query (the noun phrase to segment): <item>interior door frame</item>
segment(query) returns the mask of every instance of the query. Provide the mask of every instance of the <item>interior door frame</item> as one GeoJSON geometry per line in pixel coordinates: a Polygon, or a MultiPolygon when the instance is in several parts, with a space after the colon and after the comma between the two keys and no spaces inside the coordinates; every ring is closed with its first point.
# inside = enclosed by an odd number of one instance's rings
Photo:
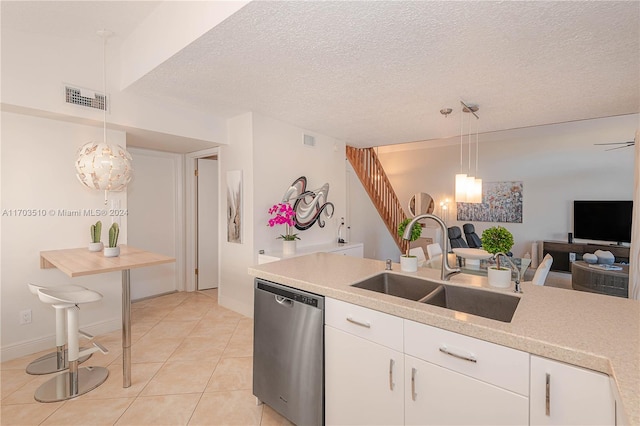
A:
{"type": "MultiPolygon", "coordinates": [[[[219,148],[211,148],[186,154],[185,155],[185,169],[186,201],[185,205],[186,213],[186,234],[185,239],[186,243],[185,280],[185,291],[192,292],[197,290],[197,278],[195,272],[197,264],[197,188],[195,172],[198,159],[214,156],[218,156],[218,185],[220,181],[221,159],[219,148]]],[[[220,261],[220,243],[218,240],[218,261],[220,261]]],[[[218,289],[220,286],[220,268],[218,271],[218,289]]],[[[217,203],[220,216],[220,198],[217,203]]]]}

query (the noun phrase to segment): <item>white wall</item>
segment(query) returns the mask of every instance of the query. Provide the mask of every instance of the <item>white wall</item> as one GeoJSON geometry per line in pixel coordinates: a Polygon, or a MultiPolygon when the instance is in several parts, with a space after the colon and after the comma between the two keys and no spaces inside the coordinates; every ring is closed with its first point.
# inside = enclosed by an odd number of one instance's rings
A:
{"type": "MultiPolygon", "coordinates": [[[[1,79],[3,104],[35,109],[61,115],[63,119],[78,118],[102,121],[103,111],[64,103],[64,84],[103,92],[103,40],[96,35],[88,33],[86,40],[53,37],[13,31],[2,28],[2,68],[1,79]]],[[[219,143],[226,143],[226,120],[208,113],[136,95],[130,91],[119,91],[120,67],[128,67],[129,63],[120,63],[117,36],[107,42],[107,91],[111,105],[107,117],[109,123],[219,143]]]]}
{"type": "Polygon", "coordinates": [[[129,226],[128,241],[131,246],[176,258],[176,263],[155,266],[151,268],[135,269],[131,271],[131,298],[135,300],[182,289],[184,281],[183,242],[184,229],[183,216],[184,207],[182,183],[182,155],[139,149],[128,149],[133,156],[134,177],[127,189],[128,213],[128,222],[129,226]]]}
{"type": "MultiPolygon", "coordinates": [[[[484,134],[480,136],[479,176],[486,182],[505,181],[523,181],[523,223],[497,223],[475,222],[476,231],[480,236],[484,229],[497,224],[504,226],[514,234],[515,245],[512,251],[518,256],[530,251],[532,242],[542,240],[566,240],[568,232],[572,232],[572,201],[576,199],[632,199],[634,157],[632,148],[608,151],[594,143],[631,141],[638,126],[638,114],[545,126],[484,134]]],[[[454,175],[460,171],[459,144],[415,150],[416,145],[392,146],[379,150],[380,160],[405,209],[409,199],[415,192],[426,192],[432,195],[437,205],[445,198],[453,199],[454,175]]],[[[465,221],[457,222],[453,211],[448,224],[461,226],[465,221]]],[[[388,232],[378,227],[377,232],[388,232]]]]}
{"type": "MultiPolygon", "coordinates": [[[[104,193],[86,188],[76,179],[74,163],[78,148],[91,140],[102,140],[102,129],[22,115],[3,112],[1,118],[2,162],[1,167],[2,181],[2,248],[0,293],[1,297],[2,360],[54,347],[54,310],[42,303],[27,290],[27,283],[32,282],[44,285],[77,284],[96,290],[104,296],[103,300],[87,306],[81,313],[80,324],[91,332],[99,334],[119,328],[121,313],[121,274],[116,272],[71,279],[58,269],[39,269],[39,251],[83,247],[90,241],[89,227],[99,219],[103,221],[103,239],[111,221],[109,217],[88,216],[83,213],[79,216],[62,216],[61,210],[104,209],[104,193]],[[19,311],[32,309],[32,324],[18,325],[19,311]],[[16,215],[19,209],[37,209],[40,215],[33,216],[16,215]]],[[[108,132],[108,141],[126,146],[126,135],[121,132],[108,132]]],[[[110,193],[109,199],[119,200],[122,209],[127,209],[127,201],[124,193],[110,193]]],[[[120,243],[127,243],[127,217],[122,217],[120,243]]]]}
{"type": "Polygon", "coordinates": [[[319,189],[324,183],[329,183],[328,202],[334,203],[335,211],[331,220],[324,217],[325,227],[321,229],[317,223],[307,230],[303,231],[295,230],[300,239],[296,244],[300,247],[332,242],[337,239],[338,218],[346,216],[346,178],[344,165],[345,143],[327,136],[315,133],[262,116],[254,114],[254,191],[255,213],[253,218],[255,230],[255,246],[254,261],[257,261],[257,251],[261,249],[268,250],[282,250],[282,239],[276,238],[285,231],[283,226],[270,228],[266,224],[271,217],[268,213],[268,209],[275,204],[281,202],[284,193],[299,176],[307,177],[307,190],[319,189]],[[312,148],[303,144],[304,133],[314,136],[316,145],[312,148]]]}
{"type": "Polygon", "coordinates": [[[280,202],[284,193],[294,180],[301,176],[307,176],[310,189],[315,189],[328,182],[330,186],[328,201],[335,203],[335,214],[333,219],[327,220],[325,228],[319,228],[317,224],[307,231],[300,232],[300,246],[319,244],[332,241],[337,237],[337,218],[346,214],[346,198],[344,160],[345,143],[326,136],[308,132],[316,137],[315,149],[302,145],[304,130],[257,114],[248,113],[229,120],[229,145],[220,149],[221,195],[226,193],[226,172],[230,170],[243,170],[243,244],[238,244],[226,242],[226,196],[221,197],[221,231],[220,263],[221,277],[219,293],[220,304],[249,316],[253,315],[253,279],[247,273],[247,268],[256,263],[258,250],[263,249],[267,251],[281,249],[281,240],[275,238],[283,231],[268,227],[267,222],[270,217],[267,211],[274,204],[280,202]]]}
{"type": "Polygon", "coordinates": [[[219,163],[220,177],[220,185],[219,189],[220,199],[219,207],[220,229],[219,237],[220,241],[220,280],[218,294],[219,303],[224,306],[248,316],[252,316],[253,308],[253,289],[251,277],[247,274],[247,267],[253,264],[254,243],[253,238],[254,231],[252,218],[254,213],[253,189],[254,171],[253,128],[252,114],[248,113],[232,118],[228,122],[230,144],[220,149],[219,163]],[[242,194],[242,244],[227,242],[226,212],[227,202],[226,198],[227,190],[227,171],[241,170],[243,179],[242,194]]]}

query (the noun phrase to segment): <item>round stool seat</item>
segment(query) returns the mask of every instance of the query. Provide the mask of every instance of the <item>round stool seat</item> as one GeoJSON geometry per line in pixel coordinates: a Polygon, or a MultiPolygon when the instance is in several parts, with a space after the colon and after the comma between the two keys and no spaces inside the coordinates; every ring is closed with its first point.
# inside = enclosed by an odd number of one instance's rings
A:
{"type": "Polygon", "coordinates": [[[86,288],[81,286],[75,285],[63,285],[51,287],[47,286],[42,286],[31,283],[28,283],[28,287],[31,293],[37,296],[40,289],[46,289],[50,288],[54,289],[58,291],[74,291],[83,290],[86,288]]]}
{"type": "Polygon", "coordinates": [[[101,300],[103,296],[100,293],[81,287],[77,289],[57,290],[57,288],[42,288],[38,290],[38,294],[41,301],[45,303],[49,303],[53,304],[58,303],[78,304],[95,302],[101,300]]]}
{"type": "MultiPolygon", "coordinates": [[[[40,375],[49,374],[62,371],[68,369],[66,342],[67,337],[66,330],[66,308],[73,306],[75,304],[65,303],[61,303],[57,300],[43,294],[40,294],[40,290],[52,289],[58,292],[65,292],[70,291],[74,292],[86,290],[84,287],[73,285],[63,285],[52,287],[43,286],[31,283],[28,283],[28,288],[30,292],[36,296],[43,302],[52,306],[56,312],[56,350],[42,356],[28,364],[26,368],[26,373],[34,375],[40,375]]],[[[79,362],[82,363],[91,357],[91,354],[80,356],[79,362]]],[[[83,333],[83,337],[92,338],[87,333],[83,333]]],[[[79,348],[83,350],[87,348],[79,348]]]]}

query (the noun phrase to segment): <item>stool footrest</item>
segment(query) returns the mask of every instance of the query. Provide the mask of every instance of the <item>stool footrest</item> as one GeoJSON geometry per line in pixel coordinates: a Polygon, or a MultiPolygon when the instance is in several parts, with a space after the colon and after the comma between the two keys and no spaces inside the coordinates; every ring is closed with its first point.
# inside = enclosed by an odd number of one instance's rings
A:
{"type": "Polygon", "coordinates": [[[79,356],[81,357],[90,354],[92,354],[99,351],[105,355],[109,353],[108,349],[99,343],[97,342],[92,342],[93,346],[94,347],[90,348],[79,351],[79,356]]]}
{"type": "Polygon", "coordinates": [[[78,332],[79,336],[83,337],[89,340],[91,340],[95,338],[95,336],[89,333],[82,330],[78,330],[78,332]]]}

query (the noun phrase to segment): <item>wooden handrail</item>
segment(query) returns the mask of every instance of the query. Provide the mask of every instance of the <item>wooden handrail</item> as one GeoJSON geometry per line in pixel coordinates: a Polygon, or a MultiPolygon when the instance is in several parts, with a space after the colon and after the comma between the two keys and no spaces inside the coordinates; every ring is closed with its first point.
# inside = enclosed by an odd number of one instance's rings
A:
{"type": "Polygon", "coordinates": [[[389,180],[373,148],[355,148],[347,145],[346,154],[348,159],[386,226],[401,252],[405,253],[409,246],[409,242],[401,238],[397,233],[398,225],[407,217],[389,180]]]}

